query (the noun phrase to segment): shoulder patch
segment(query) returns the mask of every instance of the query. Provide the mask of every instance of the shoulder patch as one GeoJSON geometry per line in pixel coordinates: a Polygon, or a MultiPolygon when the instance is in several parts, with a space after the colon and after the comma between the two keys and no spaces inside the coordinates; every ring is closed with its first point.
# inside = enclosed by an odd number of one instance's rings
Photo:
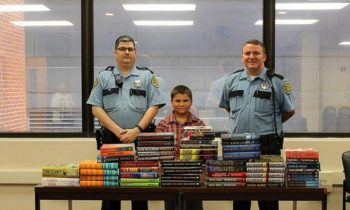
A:
{"type": "Polygon", "coordinates": [[[94,81],[93,88],[94,88],[98,85],[99,81],[100,80],[96,79],[94,81]]]}
{"type": "Polygon", "coordinates": [[[151,83],[155,88],[159,88],[159,83],[155,75],[152,75],[151,82],[151,83]]]}
{"type": "Polygon", "coordinates": [[[292,89],[290,83],[287,81],[283,83],[283,90],[286,94],[290,94],[292,91],[292,89]]]}

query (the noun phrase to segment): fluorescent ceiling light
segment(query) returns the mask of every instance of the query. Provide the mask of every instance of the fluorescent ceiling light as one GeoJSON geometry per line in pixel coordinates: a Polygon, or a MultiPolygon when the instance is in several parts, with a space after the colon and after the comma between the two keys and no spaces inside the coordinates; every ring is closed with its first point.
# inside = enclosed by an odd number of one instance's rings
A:
{"type": "Polygon", "coordinates": [[[12,21],[13,24],[17,26],[21,26],[25,27],[30,26],[72,26],[73,24],[71,22],[67,21],[12,21]]]}
{"type": "Polygon", "coordinates": [[[194,11],[196,7],[196,5],[194,4],[122,4],[123,8],[127,11],[194,11]]]}
{"type": "Polygon", "coordinates": [[[339,45],[350,45],[350,41],[347,41],[339,43],[339,45]]]}
{"type": "Polygon", "coordinates": [[[349,4],[350,3],[277,3],[276,6],[276,10],[338,10],[343,8],[349,4]]]}
{"type": "Polygon", "coordinates": [[[50,11],[50,9],[46,7],[47,6],[40,4],[24,5],[17,4],[19,5],[13,4],[11,5],[0,5],[0,12],[17,12],[34,11],[50,11]]]}
{"type": "MultiPolygon", "coordinates": [[[[316,19],[276,19],[275,23],[278,25],[304,25],[313,24],[319,21],[316,19]]],[[[263,21],[261,20],[259,20],[255,22],[255,25],[262,25],[263,23],[263,21]]]]}
{"type": "Polygon", "coordinates": [[[193,21],[152,21],[140,20],[137,20],[133,21],[136,26],[189,26],[193,25],[193,21]]]}

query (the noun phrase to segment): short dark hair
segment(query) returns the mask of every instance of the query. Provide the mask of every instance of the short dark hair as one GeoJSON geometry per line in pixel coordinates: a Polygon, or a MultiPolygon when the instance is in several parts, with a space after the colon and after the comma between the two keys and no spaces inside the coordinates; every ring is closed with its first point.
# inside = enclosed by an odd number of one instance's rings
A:
{"type": "Polygon", "coordinates": [[[247,41],[243,44],[242,49],[243,49],[245,45],[249,44],[258,45],[262,47],[263,48],[263,52],[266,53],[265,47],[264,43],[259,40],[255,39],[251,39],[247,41]]]}
{"type": "Polygon", "coordinates": [[[191,101],[192,101],[192,91],[187,86],[183,85],[180,85],[176,86],[172,89],[171,94],[171,101],[172,101],[176,94],[184,94],[188,95],[191,101]]]}
{"type": "Polygon", "coordinates": [[[136,48],[134,39],[130,36],[128,35],[123,35],[121,36],[120,36],[116,39],[115,44],[115,49],[117,49],[119,45],[120,42],[132,42],[134,46],[134,48],[136,48]]]}

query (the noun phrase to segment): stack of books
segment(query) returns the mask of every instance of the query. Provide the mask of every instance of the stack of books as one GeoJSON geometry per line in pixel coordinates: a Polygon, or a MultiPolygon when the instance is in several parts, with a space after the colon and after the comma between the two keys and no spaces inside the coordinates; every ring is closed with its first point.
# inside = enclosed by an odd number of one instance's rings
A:
{"type": "Polygon", "coordinates": [[[260,144],[259,140],[255,134],[251,133],[244,133],[242,134],[222,134],[221,137],[223,156],[223,160],[233,160],[246,159],[244,160],[251,159],[258,159],[260,156],[260,144]]]}
{"type": "Polygon", "coordinates": [[[288,148],[284,151],[286,152],[287,170],[287,185],[291,187],[319,187],[319,176],[320,166],[319,157],[319,153],[316,149],[310,148],[298,148],[296,149],[288,148]]]}
{"type": "Polygon", "coordinates": [[[181,186],[200,186],[200,177],[202,173],[202,161],[198,161],[194,160],[192,161],[172,160],[168,160],[170,161],[162,161],[163,175],[162,173],[161,180],[161,186],[164,187],[181,186]]]}
{"type": "Polygon", "coordinates": [[[127,160],[134,160],[135,151],[134,147],[134,143],[121,143],[119,144],[103,144],[100,149],[100,153],[97,157],[97,161],[100,162],[104,163],[111,162],[115,162],[127,160]]]}
{"type": "Polygon", "coordinates": [[[67,164],[64,163],[60,164],[51,164],[47,165],[42,168],[42,185],[45,186],[79,186],[79,165],[77,164],[67,164]]]}
{"type": "Polygon", "coordinates": [[[118,164],[117,162],[113,163],[99,163],[95,160],[84,160],[86,161],[81,161],[79,165],[80,169],[80,186],[104,186],[102,187],[118,186],[118,177],[119,173],[118,164]]]}
{"type": "Polygon", "coordinates": [[[137,160],[173,160],[175,157],[174,144],[175,138],[175,134],[173,133],[142,133],[137,137],[136,146],[136,154],[137,160]]]}
{"type": "Polygon", "coordinates": [[[274,157],[275,161],[268,160],[263,158],[255,160],[255,162],[248,162],[246,163],[247,167],[247,176],[246,183],[247,181],[247,186],[258,187],[267,187],[271,186],[278,187],[283,187],[285,184],[285,162],[284,162],[282,157],[277,155],[275,156],[280,158],[275,158],[274,157]]]}
{"type": "Polygon", "coordinates": [[[215,137],[215,133],[212,131],[211,126],[185,126],[184,129],[184,133],[186,137],[180,140],[179,159],[182,160],[216,160],[218,155],[218,145],[216,141],[214,141],[215,137]]]}
{"type": "Polygon", "coordinates": [[[158,161],[123,161],[121,162],[120,163],[120,186],[123,187],[159,187],[160,183],[159,172],[160,169],[158,161]]]}
{"type": "Polygon", "coordinates": [[[207,160],[205,164],[206,166],[206,186],[211,187],[239,187],[246,186],[246,178],[247,174],[246,169],[246,160],[207,160]]]}

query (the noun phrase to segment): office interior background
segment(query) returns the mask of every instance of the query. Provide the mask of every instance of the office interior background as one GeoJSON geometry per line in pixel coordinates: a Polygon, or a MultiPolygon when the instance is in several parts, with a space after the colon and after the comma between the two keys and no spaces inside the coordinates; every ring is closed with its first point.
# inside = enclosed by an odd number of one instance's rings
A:
{"type": "MultiPolygon", "coordinates": [[[[350,0],[330,1],[316,1],[312,0],[296,1],[279,0],[273,1],[217,0],[155,1],[137,0],[133,1],[119,0],[80,1],[76,0],[0,0],[0,178],[0,200],[10,209],[33,209],[34,200],[32,186],[40,181],[40,166],[55,162],[78,162],[83,159],[93,159],[96,152],[93,134],[94,125],[98,126],[85,103],[95,75],[107,66],[114,65],[114,42],[119,35],[128,34],[135,38],[137,51],[137,66],[147,66],[158,75],[168,106],[161,109],[156,119],[160,119],[170,112],[170,91],[175,85],[182,84],[189,86],[193,92],[193,112],[216,130],[222,132],[226,130],[227,113],[217,107],[223,76],[243,68],[241,61],[241,49],[244,42],[251,38],[266,40],[263,24],[274,24],[273,22],[263,23],[267,2],[275,3],[274,57],[275,72],[283,75],[290,80],[296,99],[296,115],[283,127],[287,137],[285,147],[315,147],[321,152],[321,181],[328,186],[334,202],[329,204],[340,206],[339,187],[343,179],[341,153],[350,149],[350,62],[350,24],[348,20],[350,12],[350,0]],[[179,9],[143,11],[130,7],[134,4],[186,4],[189,8],[179,9]],[[14,4],[25,6],[37,5],[34,9],[9,7],[14,4]],[[15,203],[16,197],[22,198],[30,207],[15,203]]],[[[48,209],[59,209],[54,202],[48,202],[48,209]]],[[[82,202],[78,207],[86,208],[82,202]]],[[[205,208],[210,209],[209,201],[205,208]]],[[[311,207],[305,204],[305,209],[311,207]]]]}

